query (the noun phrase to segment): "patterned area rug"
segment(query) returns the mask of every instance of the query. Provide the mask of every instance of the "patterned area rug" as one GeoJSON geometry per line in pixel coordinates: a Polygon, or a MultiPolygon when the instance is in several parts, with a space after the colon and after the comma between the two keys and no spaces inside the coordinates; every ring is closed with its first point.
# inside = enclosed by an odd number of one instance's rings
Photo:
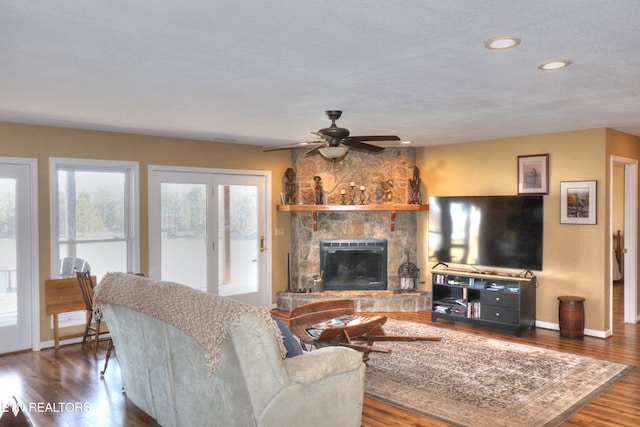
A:
{"type": "Polygon", "coordinates": [[[392,349],[392,354],[371,353],[366,375],[365,394],[371,397],[429,417],[438,419],[454,425],[479,427],[514,426],[554,426],[566,419],[634,369],[633,366],[559,352],[410,322],[389,319],[383,328],[388,335],[422,335],[443,337],[440,342],[378,342],[375,347],[392,349]]]}

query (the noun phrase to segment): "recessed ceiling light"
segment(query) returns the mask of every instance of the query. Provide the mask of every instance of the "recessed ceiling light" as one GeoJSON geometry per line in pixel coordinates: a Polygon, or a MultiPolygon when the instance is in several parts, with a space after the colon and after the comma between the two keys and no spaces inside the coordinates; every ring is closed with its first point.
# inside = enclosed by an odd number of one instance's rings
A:
{"type": "Polygon", "coordinates": [[[520,39],[512,36],[498,36],[485,41],[484,46],[489,49],[498,50],[511,48],[517,46],[521,41],[520,39]]]}
{"type": "Polygon", "coordinates": [[[540,66],[537,67],[541,70],[556,70],[560,69],[565,68],[571,64],[571,61],[565,60],[553,60],[540,65],[540,66]]]}
{"type": "Polygon", "coordinates": [[[401,141],[401,144],[406,144],[404,145],[412,144],[412,141],[401,141]]]}

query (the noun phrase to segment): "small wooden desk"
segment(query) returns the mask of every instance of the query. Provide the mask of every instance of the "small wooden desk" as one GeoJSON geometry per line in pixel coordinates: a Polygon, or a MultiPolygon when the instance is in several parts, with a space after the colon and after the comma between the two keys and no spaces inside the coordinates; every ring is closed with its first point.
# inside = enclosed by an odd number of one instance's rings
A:
{"type": "MultiPolygon", "coordinates": [[[[59,332],[58,315],[61,313],[85,310],[86,306],[77,278],[50,279],[45,281],[45,303],[47,315],[53,315],[54,343],[55,350],[59,348],[59,343],[60,339],[59,332]]],[[[97,279],[93,275],[92,277],[94,284],[97,279]]]]}

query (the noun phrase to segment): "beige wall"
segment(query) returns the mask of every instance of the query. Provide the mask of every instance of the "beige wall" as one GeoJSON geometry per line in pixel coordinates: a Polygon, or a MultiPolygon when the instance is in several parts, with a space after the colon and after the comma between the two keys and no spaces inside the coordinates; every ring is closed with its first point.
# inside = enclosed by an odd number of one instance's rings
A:
{"type": "MultiPolygon", "coordinates": [[[[540,284],[537,294],[537,316],[539,321],[557,325],[558,295],[579,295],[586,298],[586,328],[602,332],[609,328],[609,265],[608,192],[608,155],[613,154],[625,157],[640,159],[640,138],[605,129],[588,130],[430,147],[418,148],[416,162],[420,169],[424,186],[423,199],[430,195],[505,195],[517,193],[517,155],[550,153],[550,193],[545,198],[544,271],[538,273],[540,284]],[[597,180],[598,202],[597,225],[560,225],[559,181],[597,180]]],[[[282,188],[282,175],[292,162],[288,150],[263,153],[261,147],[190,140],[6,123],[0,123],[0,156],[36,158],[38,162],[39,244],[41,296],[44,280],[50,277],[49,180],[49,157],[60,157],[138,161],[140,166],[141,271],[148,271],[148,219],[147,168],[148,164],[272,171],[272,195],[273,241],[266,246],[273,251],[272,282],[273,302],[276,292],[287,288],[287,257],[290,239],[289,213],[274,211],[282,188]]],[[[429,289],[426,258],[428,214],[420,214],[418,218],[419,235],[418,248],[425,289],[429,289]]],[[[51,340],[50,318],[44,314],[44,302],[41,298],[41,341],[51,340]]]]}
{"type": "MultiPolygon", "coordinates": [[[[428,195],[517,195],[517,156],[550,153],[549,195],[544,196],[544,237],[543,272],[536,272],[540,283],[537,293],[537,320],[543,323],[558,324],[558,295],[576,295],[586,298],[585,305],[586,317],[585,328],[597,331],[609,330],[609,280],[608,259],[609,237],[607,209],[608,204],[607,129],[587,130],[429,147],[418,149],[417,164],[420,168],[428,195]],[[597,225],[574,225],[560,224],[560,181],[597,180],[597,225]]],[[[426,224],[422,222],[423,251],[426,247],[426,224]]],[[[421,271],[428,271],[429,265],[420,265],[421,271]]],[[[420,256],[420,260],[426,260],[426,256],[420,256]]]]}
{"type": "MultiPolygon", "coordinates": [[[[254,146],[136,135],[6,123],[0,123],[0,156],[11,157],[36,158],[38,162],[39,252],[40,296],[44,295],[44,280],[50,278],[50,254],[49,157],[56,157],[136,161],[140,164],[140,179],[141,271],[148,272],[148,191],[147,166],[151,164],[230,169],[272,171],[272,194],[273,242],[267,242],[267,247],[273,252],[272,282],[273,302],[277,291],[286,289],[286,258],[289,247],[289,215],[275,212],[275,204],[282,190],[281,177],[291,161],[289,150],[264,153],[261,148],[254,146]],[[276,237],[275,228],[285,231],[283,236],[276,237]]],[[[50,327],[50,316],[46,316],[44,310],[44,298],[40,297],[40,315],[41,341],[53,340],[53,333],[50,327]]],[[[64,330],[63,334],[74,331],[64,330]]]]}

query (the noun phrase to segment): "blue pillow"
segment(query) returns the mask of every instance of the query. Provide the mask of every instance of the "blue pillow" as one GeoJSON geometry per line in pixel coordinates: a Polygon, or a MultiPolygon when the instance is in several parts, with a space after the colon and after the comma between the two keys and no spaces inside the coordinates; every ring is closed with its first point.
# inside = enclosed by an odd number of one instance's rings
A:
{"type": "Polygon", "coordinates": [[[303,354],[303,352],[299,342],[297,340],[291,333],[288,327],[277,317],[272,315],[272,319],[273,318],[277,324],[282,334],[283,338],[283,342],[285,347],[287,351],[286,357],[288,358],[296,356],[303,354]]]}

